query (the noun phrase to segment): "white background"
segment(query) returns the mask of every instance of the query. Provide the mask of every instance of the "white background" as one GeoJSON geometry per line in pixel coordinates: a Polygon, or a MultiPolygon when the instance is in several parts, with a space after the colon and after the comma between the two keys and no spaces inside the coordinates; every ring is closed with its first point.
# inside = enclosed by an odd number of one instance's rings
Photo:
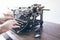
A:
{"type": "Polygon", "coordinates": [[[6,13],[9,11],[9,12],[11,11],[7,9],[10,8],[10,9],[14,8],[18,8],[20,5],[21,7],[24,6],[26,7],[35,3],[41,4],[45,6],[45,8],[47,8],[51,10],[47,12],[48,11],[44,11],[44,13],[43,17],[44,21],[46,21],[56,23],[60,24],[60,0],[0,0],[0,17],[3,17],[3,15],[1,14],[6,13]]]}

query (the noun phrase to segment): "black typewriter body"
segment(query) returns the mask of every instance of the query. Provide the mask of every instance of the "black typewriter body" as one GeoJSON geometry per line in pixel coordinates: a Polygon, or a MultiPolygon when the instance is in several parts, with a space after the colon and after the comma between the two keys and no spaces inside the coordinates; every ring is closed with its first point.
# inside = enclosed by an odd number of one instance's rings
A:
{"type": "Polygon", "coordinates": [[[18,28],[14,29],[17,34],[29,32],[29,31],[34,30],[36,32],[34,33],[41,34],[43,26],[43,10],[44,10],[46,9],[42,9],[45,7],[40,5],[42,4],[34,4],[28,7],[20,7],[17,9],[13,10],[12,9],[15,20],[19,23],[20,28],[18,28]],[[38,19],[35,19],[40,15],[39,19],[40,17],[39,21],[38,19]]]}

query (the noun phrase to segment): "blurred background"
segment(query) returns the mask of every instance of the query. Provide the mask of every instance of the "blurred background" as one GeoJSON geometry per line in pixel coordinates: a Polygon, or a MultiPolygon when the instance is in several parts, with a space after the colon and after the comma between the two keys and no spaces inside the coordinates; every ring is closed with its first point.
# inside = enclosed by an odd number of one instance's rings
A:
{"type": "MultiPolygon", "coordinates": [[[[4,14],[10,12],[8,13],[12,13],[13,12],[9,9],[15,9],[19,7],[27,7],[31,5],[36,3],[41,4],[43,5],[41,6],[45,6],[46,9],[50,9],[50,11],[44,11],[43,18],[44,21],[51,22],[55,23],[60,24],[60,0],[0,0],[0,18],[4,17],[3,13],[4,14]]],[[[39,20],[39,17],[38,18],[39,20]]]]}

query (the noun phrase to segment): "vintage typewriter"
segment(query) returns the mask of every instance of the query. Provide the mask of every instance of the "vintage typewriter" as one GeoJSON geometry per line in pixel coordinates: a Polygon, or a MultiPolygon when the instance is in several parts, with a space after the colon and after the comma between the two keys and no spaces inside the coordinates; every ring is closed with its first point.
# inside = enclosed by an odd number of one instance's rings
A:
{"type": "Polygon", "coordinates": [[[33,5],[26,7],[20,7],[17,9],[12,9],[15,20],[19,23],[20,28],[16,28],[12,30],[16,31],[14,32],[18,34],[23,33],[27,33],[33,30],[35,33],[35,37],[40,37],[41,35],[42,30],[43,26],[43,11],[46,10],[50,10],[48,9],[42,9],[45,7],[40,5],[42,4],[33,4],[33,5]],[[39,20],[35,18],[39,17],[37,16],[41,16],[39,18],[39,20]]]}

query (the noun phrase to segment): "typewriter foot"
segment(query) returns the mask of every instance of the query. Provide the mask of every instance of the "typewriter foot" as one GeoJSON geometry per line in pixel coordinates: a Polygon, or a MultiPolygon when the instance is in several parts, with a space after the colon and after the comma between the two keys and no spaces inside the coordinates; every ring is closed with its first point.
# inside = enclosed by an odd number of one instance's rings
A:
{"type": "Polygon", "coordinates": [[[35,32],[35,36],[33,37],[37,38],[40,38],[41,37],[40,30],[40,25],[37,25],[34,30],[35,32]]]}
{"type": "Polygon", "coordinates": [[[41,35],[40,34],[36,34],[35,37],[35,38],[39,38],[41,35]]]}

